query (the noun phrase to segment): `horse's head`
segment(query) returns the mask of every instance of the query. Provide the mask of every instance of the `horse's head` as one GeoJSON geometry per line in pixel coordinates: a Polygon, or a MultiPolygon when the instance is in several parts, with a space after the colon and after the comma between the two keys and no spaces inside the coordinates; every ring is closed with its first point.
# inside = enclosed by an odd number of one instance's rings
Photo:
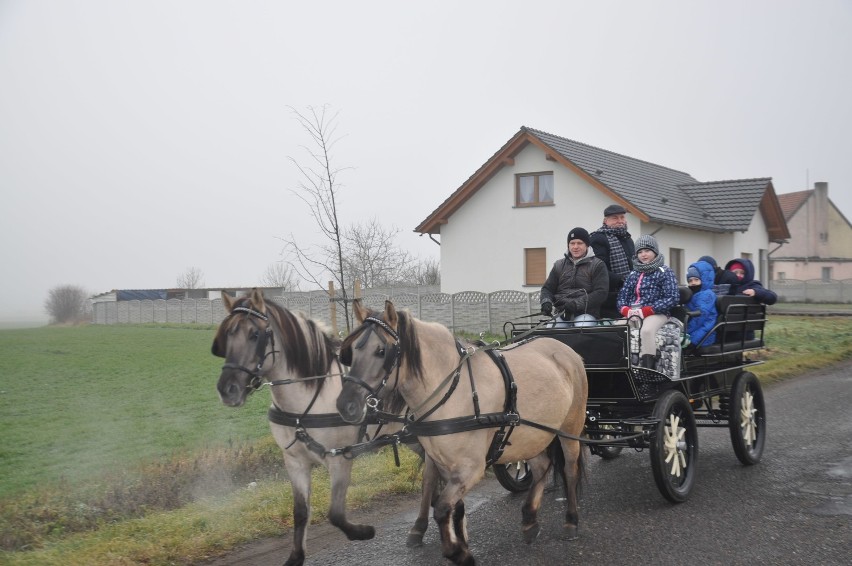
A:
{"type": "Polygon", "coordinates": [[[351,369],[344,378],[343,387],[337,401],[337,410],[345,421],[354,424],[362,422],[366,414],[368,403],[374,407],[381,395],[388,395],[387,391],[383,392],[394,370],[398,375],[401,356],[398,313],[391,302],[386,300],[384,312],[380,315],[364,308],[360,301],[355,300],[353,308],[358,326],[344,341],[341,348],[341,361],[351,369]]]}
{"type": "Polygon", "coordinates": [[[256,287],[248,298],[233,299],[223,291],[222,298],[227,315],[218,328],[211,350],[214,356],[226,358],[217,386],[221,401],[226,405],[236,407],[243,405],[248,395],[261,385],[263,370],[274,362],[267,362],[274,349],[274,336],[264,300],[261,292],[256,287]]]}

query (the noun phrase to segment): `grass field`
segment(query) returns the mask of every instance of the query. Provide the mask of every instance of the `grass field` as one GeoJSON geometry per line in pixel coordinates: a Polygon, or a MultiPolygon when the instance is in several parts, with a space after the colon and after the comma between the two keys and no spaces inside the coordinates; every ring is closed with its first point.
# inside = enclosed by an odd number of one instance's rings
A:
{"type": "MultiPolygon", "coordinates": [[[[239,410],[222,406],[214,389],[222,361],[209,353],[214,327],[186,326],[90,326],[0,330],[0,550],[0,564],[106,563],[123,564],[187,564],[255,537],[274,535],[290,524],[288,487],[279,477],[281,456],[270,437],[265,412],[270,399],[264,390],[239,410]],[[256,478],[259,488],[250,492],[241,488],[256,478]]],[[[780,379],[852,357],[852,317],[809,317],[771,316],[765,340],[770,347],[759,355],[767,362],[754,371],[763,380],[780,379]]],[[[387,453],[359,459],[350,502],[357,506],[382,493],[418,490],[416,459],[404,450],[403,467],[396,469],[387,453]]],[[[327,506],[327,480],[319,471],[314,503],[315,519],[322,520],[327,506]]]]}

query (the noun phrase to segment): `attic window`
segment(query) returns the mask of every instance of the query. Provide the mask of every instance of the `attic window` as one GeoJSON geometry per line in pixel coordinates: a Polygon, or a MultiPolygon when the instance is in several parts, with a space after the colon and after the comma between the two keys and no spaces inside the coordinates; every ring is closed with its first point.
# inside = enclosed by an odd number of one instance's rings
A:
{"type": "Polygon", "coordinates": [[[552,205],[554,198],[554,184],[553,171],[549,172],[527,173],[516,175],[515,197],[515,207],[525,207],[547,205],[552,205]]]}

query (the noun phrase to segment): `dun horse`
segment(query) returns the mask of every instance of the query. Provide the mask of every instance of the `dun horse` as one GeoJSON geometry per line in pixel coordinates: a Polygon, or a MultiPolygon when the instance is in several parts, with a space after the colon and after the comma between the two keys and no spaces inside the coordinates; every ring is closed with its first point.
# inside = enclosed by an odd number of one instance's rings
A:
{"type": "MultiPolygon", "coordinates": [[[[335,402],[341,391],[342,368],[337,358],[337,343],[313,321],[265,300],[256,288],[249,298],[233,299],[223,292],[222,297],[227,316],[219,327],[212,346],[212,354],[226,359],[217,386],[220,397],[225,405],[236,407],[243,405],[248,395],[267,381],[276,385],[271,388],[272,404],[269,415],[272,434],[282,451],[294,498],[294,545],[285,566],[303,565],[310,506],[312,466],[323,465],[328,469],[331,480],[330,522],[342,530],[350,540],[364,540],[374,538],[374,527],[348,522],[345,512],[345,497],[350,482],[353,460],[333,450],[353,445],[362,440],[364,428],[346,424],[335,411],[335,402]]],[[[428,458],[424,473],[423,497],[418,519],[409,535],[409,545],[421,544],[426,527],[435,474],[428,458]]],[[[376,426],[366,428],[369,435],[375,434],[376,426]]]]}
{"type": "Polygon", "coordinates": [[[420,321],[386,301],[384,313],[369,312],[356,300],[355,313],[360,326],[343,341],[340,358],[352,365],[337,403],[338,412],[353,425],[363,420],[370,397],[383,394],[386,388],[398,388],[413,414],[410,427],[447,483],[434,505],[434,518],[440,529],[443,555],[456,564],[476,564],[469,550],[463,496],[483,477],[490,457],[500,464],[526,460],[534,479],[522,509],[522,531],[524,542],[532,543],[540,529],[537,519],[548,472],[552,466],[565,492],[567,507],[563,529],[564,538],[575,539],[578,532],[577,495],[583,464],[580,442],[559,435],[557,431],[577,436],[583,431],[588,387],[582,359],[569,347],[551,338],[540,338],[499,350],[497,357],[459,348],[449,329],[439,324],[420,321]],[[501,417],[516,410],[517,422],[501,455],[494,448],[495,431],[508,432],[498,424],[501,417]],[[501,356],[510,370],[504,373],[498,366],[501,356]],[[517,387],[517,395],[511,394],[513,380],[517,387]]]}

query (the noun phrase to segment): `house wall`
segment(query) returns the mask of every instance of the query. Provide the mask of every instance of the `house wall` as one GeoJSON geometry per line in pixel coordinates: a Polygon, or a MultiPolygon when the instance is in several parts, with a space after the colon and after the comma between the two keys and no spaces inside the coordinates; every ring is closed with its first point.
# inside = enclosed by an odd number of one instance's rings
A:
{"type": "MultiPolygon", "coordinates": [[[[546,160],[544,153],[535,146],[529,145],[516,156],[512,166],[505,166],[450,217],[447,224],[441,226],[441,290],[445,293],[455,293],[474,288],[486,293],[501,290],[535,291],[539,286],[524,286],[524,249],[545,247],[548,273],[553,263],[565,253],[567,232],[580,225],[590,232],[602,225],[602,212],[612,201],[572,171],[555,162],[546,160]],[[515,174],[554,171],[554,205],[539,207],[515,207],[515,174]]],[[[628,222],[634,226],[637,220],[628,214],[628,222]]]]}
{"type": "MultiPolygon", "coordinates": [[[[449,218],[448,223],[441,227],[441,292],[458,293],[472,288],[487,293],[502,290],[535,291],[537,286],[524,286],[524,248],[546,247],[547,269],[566,252],[566,235],[571,228],[581,226],[592,232],[602,224],[602,210],[612,202],[602,192],[569,169],[545,158],[545,154],[535,146],[529,145],[516,156],[514,165],[504,167],[449,218]],[[516,208],[514,204],[515,174],[554,171],[554,206],[516,208]]],[[[671,248],[683,249],[684,262],[680,271],[703,255],[712,255],[722,267],[728,260],[750,253],[757,270],[757,278],[766,281],[768,277],[768,266],[760,261],[762,249],[765,257],[769,247],[766,227],[761,215],[756,212],[748,232],[723,234],[666,226],[661,231],[659,224],[641,222],[628,213],[628,228],[635,241],[641,234],[654,232],[669,263],[671,248]]],[[[677,273],[679,280],[683,282],[685,273],[677,273]]]]}

